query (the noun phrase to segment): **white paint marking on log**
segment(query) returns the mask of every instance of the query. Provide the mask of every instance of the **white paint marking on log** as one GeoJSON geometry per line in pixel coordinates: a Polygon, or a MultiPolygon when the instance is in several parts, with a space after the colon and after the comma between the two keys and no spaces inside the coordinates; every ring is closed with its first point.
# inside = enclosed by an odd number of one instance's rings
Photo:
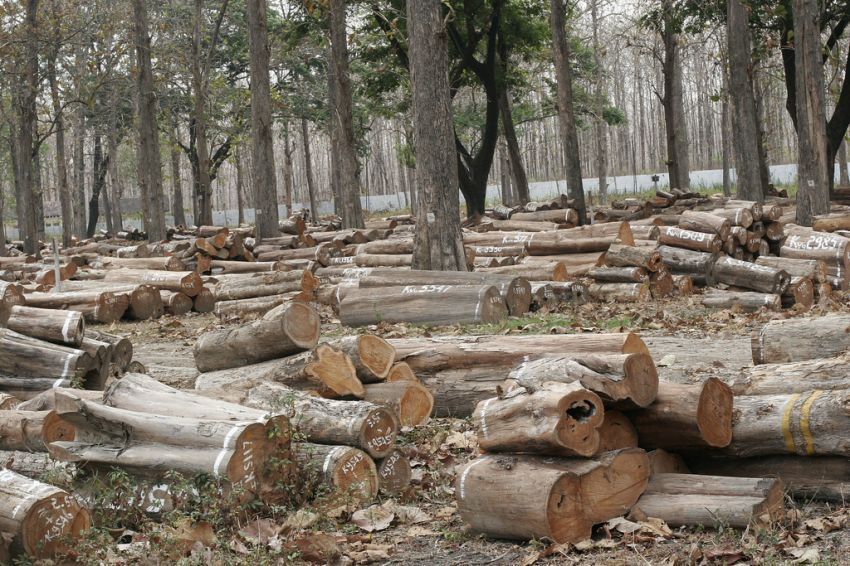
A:
{"type": "Polygon", "coordinates": [[[75,311],[68,311],[66,315],[65,321],[62,330],[62,337],[66,342],[70,342],[69,332],[71,323],[73,318],[76,313],[75,311]]]}
{"type": "Polygon", "coordinates": [[[490,398],[485,401],[480,413],[480,418],[482,434],[485,439],[489,436],[486,418],[486,414],[489,406],[495,398],[490,398]]]}
{"type": "Polygon", "coordinates": [[[74,354],[73,354],[68,353],[66,357],[63,369],[61,375],[61,379],[64,379],[68,377],[68,374],[71,360],[74,358],[74,354]]]}
{"type": "Polygon", "coordinates": [[[213,473],[216,478],[221,477],[219,468],[223,462],[226,453],[230,450],[230,446],[233,436],[245,429],[245,425],[237,425],[232,427],[225,437],[222,449],[217,456],[213,468],[213,473]]]}
{"type": "Polygon", "coordinates": [[[481,457],[471,464],[466,468],[461,476],[460,481],[459,487],[460,497],[461,500],[465,499],[465,482],[468,475],[474,467],[480,463],[489,459],[489,457],[485,456],[481,457]]]}
{"type": "Polygon", "coordinates": [[[742,209],[738,208],[740,209],[736,209],[735,218],[735,224],[737,225],[741,225],[740,216],[741,218],[742,209]]]}
{"type": "Polygon", "coordinates": [[[343,452],[348,449],[348,447],[342,446],[338,446],[331,450],[327,455],[323,464],[323,474],[327,475],[328,471],[331,461],[335,458],[337,454],[343,452]]]}
{"type": "Polygon", "coordinates": [[[353,429],[357,421],[355,419],[351,419],[348,426],[348,433],[349,435],[353,435],[353,429]]]}
{"type": "Polygon", "coordinates": [[[480,314],[482,302],[482,296],[486,291],[486,287],[482,287],[479,291],[477,300],[476,307],[473,319],[473,322],[476,323],[480,321],[480,314]]]}
{"type": "Polygon", "coordinates": [[[765,351],[764,353],[765,343],[765,336],[767,325],[764,325],[759,332],[759,359],[760,363],[764,363],[764,359],[765,351]]]}

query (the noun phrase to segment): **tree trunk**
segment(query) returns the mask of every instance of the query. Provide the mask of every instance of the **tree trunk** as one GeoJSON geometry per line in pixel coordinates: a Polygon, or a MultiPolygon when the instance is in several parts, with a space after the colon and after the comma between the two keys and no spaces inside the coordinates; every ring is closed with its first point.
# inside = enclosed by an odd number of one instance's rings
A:
{"type": "Polygon", "coordinates": [[[313,224],[318,224],[318,214],[317,191],[313,175],[313,168],[311,156],[310,145],[309,130],[306,117],[301,117],[301,130],[305,164],[305,175],[307,183],[310,206],[310,216],[313,224]]]}
{"type": "Polygon", "coordinates": [[[815,0],[793,0],[796,83],[796,114],[798,130],[798,167],[797,224],[811,227],[813,215],[826,214],[829,210],[829,194],[832,166],[828,158],[828,148],[826,126],[825,99],[820,28],[823,5],[815,0]]]}
{"type": "MultiPolygon", "coordinates": [[[[173,123],[169,129],[170,145],[170,159],[172,191],[172,210],[174,217],[175,226],[186,226],[186,222],[185,211],[183,202],[182,181],[180,166],[180,152],[178,142],[179,134],[176,116],[172,112],[172,117],[173,123]]],[[[198,225],[197,218],[193,218],[195,224],[198,225]]]]}
{"type": "Polygon", "coordinates": [[[605,204],[607,200],[607,133],[607,125],[604,119],[604,101],[603,97],[607,95],[605,91],[604,69],[602,59],[599,38],[598,0],[593,0],[590,5],[592,24],[593,45],[595,69],[594,76],[594,132],[596,151],[596,171],[598,179],[598,188],[600,203],[605,204]]]}
{"type": "Polygon", "coordinates": [[[243,168],[241,156],[241,152],[237,150],[234,155],[234,161],[236,172],[236,198],[237,200],[238,224],[241,225],[245,222],[244,213],[244,191],[243,168]]]}
{"type": "Polygon", "coordinates": [[[86,195],[85,178],[85,140],[86,136],[85,105],[82,101],[85,96],[83,89],[83,80],[86,74],[86,56],[84,42],[79,42],[75,50],[74,61],[74,92],[78,102],[75,109],[73,124],[73,193],[72,197],[74,217],[74,224],[73,234],[81,238],[85,235],[86,223],[86,216],[85,199],[86,195]]]}
{"type": "Polygon", "coordinates": [[[159,143],[159,134],[157,126],[157,101],[151,59],[151,39],[148,28],[148,17],[146,3],[142,0],[133,0],[134,22],[134,40],[136,47],[139,135],[139,182],[142,187],[142,196],[146,199],[148,215],[145,219],[145,229],[151,242],[165,239],[164,209],[161,165],[159,143]]]}
{"type": "Polygon", "coordinates": [[[267,32],[267,0],[247,0],[247,7],[249,30],[250,64],[250,80],[251,99],[253,184],[255,188],[255,207],[257,234],[258,239],[278,236],[278,207],[272,130],[270,85],[269,81],[270,53],[267,32]]]}
{"type": "Polygon", "coordinates": [[[68,182],[67,163],[65,152],[65,125],[64,112],[60,95],[56,67],[56,60],[60,49],[61,35],[57,0],[52,0],[51,5],[51,15],[55,32],[55,39],[47,63],[47,71],[50,87],[52,106],[55,122],[55,155],[57,182],[57,190],[60,202],[62,223],[62,237],[63,247],[70,247],[73,230],[73,214],[70,190],[68,182]]]}
{"type": "Polygon", "coordinates": [[[203,69],[205,65],[202,53],[202,33],[204,20],[203,11],[204,0],[195,0],[194,5],[193,31],[191,55],[192,92],[193,103],[191,125],[194,129],[195,149],[197,157],[197,178],[194,187],[196,199],[198,203],[198,213],[194,223],[199,226],[212,224],[212,193],[211,186],[209,148],[207,136],[207,118],[206,114],[207,82],[203,69]]]}
{"type": "Polygon", "coordinates": [[[731,127],[735,133],[733,137],[737,178],[737,198],[762,202],[766,187],[762,186],[759,168],[759,123],[753,88],[753,68],[751,52],[748,12],[740,0],[729,0],[727,12],[727,33],[729,58],[730,96],[733,109],[731,127]]]}
{"type": "Polygon", "coordinates": [[[569,197],[575,201],[575,206],[579,216],[579,224],[583,225],[588,223],[582,179],[581,167],[575,111],[573,103],[573,80],[571,66],[571,52],[565,29],[565,0],[551,0],[551,9],[550,22],[553,38],[553,54],[557,80],[558,105],[560,132],[566,163],[567,184],[569,197]]]}
{"type": "Polygon", "coordinates": [[[847,144],[846,140],[842,140],[842,142],[837,153],[838,157],[839,179],[839,183],[842,187],[846,187],[850,186],[850,175],[848,175],[848,161],[847,144]]]}
{"type": "Polygon", "coordinates": [[[112,100],[113,107],[110,111],[110,122],[109,131],[107,135],[107,142],[109,155],[108,172],[110,181],[108,190],[111,195],[111,209],[109,212],[111,215],[111,220],[107,222],[113,234],[123,230],[123,221],[121,205],[122,187],[118,166],[119,160],[119,144],[118,111],[120,91],[115,89],[112,100]]]}
{"type": "Polygon", "coordinates": [[[334,68],[330,76],[334,83],[334,104],[331,109],[331,121],[338,147],[334,155],[339,187],[339,208],[343,228],[362,228],[364,224],[360,193],[360,174],[357,159],[357,145],[354,127],[353,105],[346,26],[346,0],[330,0],[329,5],[331,56],[330,65],[334,68]]]}
{"type": "MultiPolygon", "coordinates": [[[[723,65],[723,89],[722,98],[721,121],[722,167],[723,173],[723,192],[724,196],[729,197],[732,195],[731,166],[732,153],[731,148],[732,144],[731,119],[729,106],[731,96],[728,64],[723,65]]],[[[725,60],[728,63],[728,55],[725,60]]]]}
{"type": "Polygon", "coordinates": [[[499,103],[505,140],[506,141],[510,158],[510,163],[515,194],[517,198],[513,204],[517,204],[524,205],[530,201],[529,184],[525,168],[521,154],[518,140],[513,118],[509,92],[507,88],[503,88],[499,103]]]}
{"type": "Polygon", "coordinates": [[[92,188],[92,194],[89,201],[89,205],[88,224],[86,232],[86,236],[90,238],[94,236],[99,218],[100,213],[99,206],[99,201],[101,193],[104,189],[110,156],[104,158],[102,148],[102,136],[98,133],[94,137],[93,181],[92,188]]]}
{"type": "Polygon", "coordinates": [[[284,126],[284,162],[283,175],[285,203],[287,216],[294,215],[293,206],[293,165],[292,154],[294,150],[291,144],[290,123],[288,120],[284,126]]]}

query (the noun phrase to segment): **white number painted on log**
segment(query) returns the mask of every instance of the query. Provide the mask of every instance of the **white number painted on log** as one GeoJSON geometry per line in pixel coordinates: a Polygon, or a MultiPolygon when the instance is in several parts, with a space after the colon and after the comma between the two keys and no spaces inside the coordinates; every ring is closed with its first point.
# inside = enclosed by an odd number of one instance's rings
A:
{"type": "Polygon", "coordinates": [[[346,475],[353,473],[359,463],[363,461],[364,457],[364,452],[357,452],[343,464],[342,469],[343,474],[346,475]]]}
{"type": "Polygon", "coordinates": [[[437,293],[446,293],[453,287],[449,285],[422,285],[420,286],[407,286],[402,289],[402,294],[414,294],[437,293]]]}

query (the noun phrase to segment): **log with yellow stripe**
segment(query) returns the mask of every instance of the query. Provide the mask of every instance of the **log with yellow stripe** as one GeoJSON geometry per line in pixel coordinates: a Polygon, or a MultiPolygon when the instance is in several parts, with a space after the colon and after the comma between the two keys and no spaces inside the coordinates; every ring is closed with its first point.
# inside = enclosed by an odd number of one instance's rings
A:
{"type": "Polygon", "coordinates": [[[735,414],[731,444],[722,450],[726,454],[742,457],[789,454],[808,456],[823,455],[850,456],[850,390],[812,390],[798,393],[779,395],[737,396],[734,400],[735,414]]]}

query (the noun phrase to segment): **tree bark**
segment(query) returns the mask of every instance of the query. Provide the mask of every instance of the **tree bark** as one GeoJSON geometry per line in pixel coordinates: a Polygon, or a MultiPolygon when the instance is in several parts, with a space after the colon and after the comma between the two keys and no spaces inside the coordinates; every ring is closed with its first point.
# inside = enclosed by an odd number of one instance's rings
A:
{"type": "Polygon", "coordinates": [[[596,170],[598,181],[598,190],[601,204],[607,203],[607,148],[608,138],[607,125],[604,119],[604,101],[602,97],[606,96],[604,73],[599,36],[598,0],[593,0],[590,5],[592,24],[592,43],[594,54],[595,71],[594,76],[594,132],[596,151],[596,170]]]}
{"type": "Polygon", "coordinates": [[[825,95],[820,34],[820,23],[824,4],[815,0],[794,0],[793,6],[794,22],[794,52],[796,76],[796,112],[798,135],[798,167],[797,224],[811,227],[813,215],[826,214],[829,210],[829,189],[831,184],[833,161],[828,160],[828,144],[826,126],[825,95]]]}
{"type": "Polygon", "coordinates": [[[205,64],[202,60],[202,32],[204,19],[203,10],[204,0],[195,0],[194,7],[191,59],[192,89],[193,98],[192,117],[191,125],[194,129],[195,147],[197,162],[197,179],[194,187],[196,199],[198,203],[198,214],[194,221],[197,226],[212,224],[212,193],[211,189],[209,149],[207,134],[206,102],[207,96],[207,78],[203,70],[205,64]]]}
{"type": "Polygon", "coordinates": [[[161,164],[157,120],[157,104],[151,60],[151,41],[146,4],[144,0],[133,0],[134,26],[134,37],[136,52],[138,103],[139,139],[138,173],[143,197],[147,205],[147,216],[144,220],[149,241],[159,241],[165,239],[164,209],[161,164]]]}
{"type": "Polygon", "coordinates": [[[583,187],[577,129],[573,99],[573,80],[571,66],[571,53],[565,30],[565,0],[551,0],[550,22],[553,38],[553,54],[557,80],[558,106],[560,133],[565,159],[568,191],[569,197],[575,201],[580,225],[588,224],[587,212],[583,187]]]}
{"type": "MultiPolygon", "coordinates": [[[[180,152],[178,143],[179,135],[176,117],[172,112],[172,117],[173,123],[169,129],[170,145],[170,159],[172,191],[172,209],[175,226],[186,226],[187,223],[183,201],[182,182],[182,178],[180,168],[180,152]]],[[[197,218],[194,218],[196,225],[201,225],[197,223],[197,218]]]]}
{"type": "Polygon", "coordinates": [[[509,159],[516,198],[516,204],[524,205],[530,201],[529,184],[519,145],[513,118],[509,92],[507,88],[503,88],[499,103],[505,140],[507,144],[510,159],[509,159]]]}
{"type": "Polygon", "coordinates": [[[61,48],[61,33],[58,10],[58,0],[52,0],[51,5],[51,15],[54,32],[54,37],[47,63],[47,71],[50,88],[52,106],[55,122],[55,157],[57,181],[57,190],[60,202],[62,222],[62,237],[63,247],[70,247],[73,230],[73,216],[65,150],[65,125],[64,110],[61,101],[57,76],[56,62],[61,48]]]}
{"type": "Polygon", "coordinates": [[[270,85],[269,80],[270,54],[267,30],[267,0],[247,0],[247,6],[249,33],[250,60],[250,83],[251,99],[253,184],[255,188],[255,210],[258,239],[278,236],[278,210],[273,146],[270,85]]]}
{"type": "Polygon", "coordinates": [[[737,178],[737,198],[762,202],[766,187],[762,186],[759,168],[759,123],[753,87],[753,68],[751,50],[748,11],[739,0],[729,0],[727,11],[727,32],[729,59],[730,95],[733,110],[731,124],[732,129],[735,133],[733,140],[737,178]]]}
{"type": "Polygon", "coordinates": [[[310,205],[310,217],[313,224],[318,224],[318,214],[317,191],[314,180],[310,146],[309,130],[306,117],[302,116],[300,120],[301,124],[301,134],[304,153],[305,169],[305,175],[308,188],[308,192],[310,205]]]}
{"type": "Polygon", "coordinates": [[[466,271],[466,261],[460,230],[460,214],[457,194],[458,178],[448,74],[448,43],[442,15],[441,3],[436,0],[408,3],[408,21],[410,37],[410,69],[413,94],[414,132],[417,159],[416,174],[416,187],[419,203],[413,254],[413,268],[418,269],[445,271],[466,271]]]}

